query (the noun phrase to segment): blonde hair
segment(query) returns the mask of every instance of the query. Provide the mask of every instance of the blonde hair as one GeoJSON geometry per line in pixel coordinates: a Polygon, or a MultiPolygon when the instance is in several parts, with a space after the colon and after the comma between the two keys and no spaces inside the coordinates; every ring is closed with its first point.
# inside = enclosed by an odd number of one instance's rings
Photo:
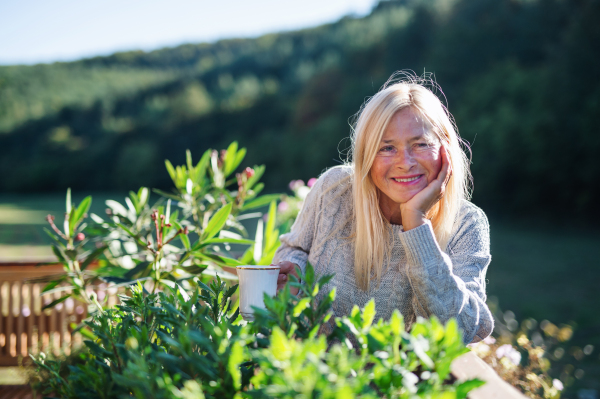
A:
{"type": "Polygon", "coordinates": [[[445,251],[449,241],[455,219],[460,209],[462,200],[470,197],[470,181],[469,160],[460,145],[468,146],[459,138],[452,116],[434,93],[425,86],[431,86],[440,91],[439,86],[427,75],[420,77],[405,72],[401,72],[392,76],[379,92],[367,101],[358,112],[356,121],[353,126],[351,138],[352,144],[351,150],[354,172],[353,193],[355,220],[354,230],[355,252],[355,273],[358,286],[365,291],[369,289],[370,281],[374,276],[378,285],[389,257],[389,250],[387,243],[389,239],[388,222],[384,217],[379,204],[379,192],[371,177],[370,172],[384,133],[389,122],[396,113],[407,107],[413,107],[429,124],[433,133],[447,148],[452,169],[452,174],[447,184],[443,198],[430,211],[427,216],[431,221],[436,239],[441,248],[445,251]]]}

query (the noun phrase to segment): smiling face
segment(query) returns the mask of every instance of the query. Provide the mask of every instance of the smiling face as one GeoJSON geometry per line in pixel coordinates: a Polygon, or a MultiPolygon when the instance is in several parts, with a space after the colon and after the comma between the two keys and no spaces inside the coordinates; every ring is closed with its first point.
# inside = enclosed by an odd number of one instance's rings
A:
{"type": "Polygon", "coordinates": [[[421,115],[410,107],[406,107],[396,113],[389,122],[378,148],[375,158],[370,170],[370,175],[375,185],[380,192],[380,205],[385,216],[390,220],[390,214],[399,211],[399,205],[408,201],[431,182],[436,179],[440,171],[442,164],[439,141],[432,131],[429,123],[421,117],[421,115]]]}

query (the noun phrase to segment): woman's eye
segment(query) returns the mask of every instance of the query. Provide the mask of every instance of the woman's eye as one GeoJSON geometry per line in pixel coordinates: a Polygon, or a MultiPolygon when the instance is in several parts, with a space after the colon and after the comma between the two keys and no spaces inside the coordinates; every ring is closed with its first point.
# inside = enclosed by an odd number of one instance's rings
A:
{"type": "Polygon", "coordinates": [[[426,150],[430,148],[431,147],[429,143],[421,142],[414,144],[414,148],[417,150],[426,150]]]}
{"type": "Polygon", "coordinates": [[[380,152],[388,152],[393,151],[394,147],[392,146],[385,146],[380,149],[380,152]]]}

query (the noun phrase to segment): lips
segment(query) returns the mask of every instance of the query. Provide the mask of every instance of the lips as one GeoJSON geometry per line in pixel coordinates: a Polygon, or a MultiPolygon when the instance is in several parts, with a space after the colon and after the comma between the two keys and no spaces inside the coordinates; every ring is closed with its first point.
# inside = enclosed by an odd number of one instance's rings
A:
{"type": "Polygon", "coordinates": [[[390,178],[393,180],[398,183],[403,183],[405,184],[414,182],[420,179],[423,175],[416,175],[414,176],[400,177],[394,178],[390,178]]]}

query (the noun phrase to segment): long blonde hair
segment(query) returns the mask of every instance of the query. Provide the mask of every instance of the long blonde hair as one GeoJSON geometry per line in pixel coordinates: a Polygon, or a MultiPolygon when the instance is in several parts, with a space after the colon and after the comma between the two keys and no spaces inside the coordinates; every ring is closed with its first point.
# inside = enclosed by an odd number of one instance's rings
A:
{"type": "Polygon", "coordinates": [[[403,77],[400,81],[394,81],[397,75],[393,75],[378,93],[368,100],[359,110],[351,135],[352,144],[351,151],[354,170],[353,194],[355,218],[354,234],[355,246],[355,273],[358,285],[363,290],[368,290],[372,276],[379,283],[389,256],[388,242],[389,238],[388,222],[384,217],[379,204],[379,193],[370,175],[370,170],[372,166],[388,123],[396,113],[406,107],[411,107],[419,112],[428,123],[436,137],[446,145],[452,169],[452,174],[447,184],[444,196],[430,211],[427,216],[431,221],[436,239],[441,249],[445,251],[449,241],[453,225],[461,206],[461,201],[470,197],[470,180],[469,161],[460,144],[467,146],[459,137],[451,115],[435,94],[425,86],[431,86],[442,91],[428,76],[420,78],[410,74],[402,73],[403,77]]]}

